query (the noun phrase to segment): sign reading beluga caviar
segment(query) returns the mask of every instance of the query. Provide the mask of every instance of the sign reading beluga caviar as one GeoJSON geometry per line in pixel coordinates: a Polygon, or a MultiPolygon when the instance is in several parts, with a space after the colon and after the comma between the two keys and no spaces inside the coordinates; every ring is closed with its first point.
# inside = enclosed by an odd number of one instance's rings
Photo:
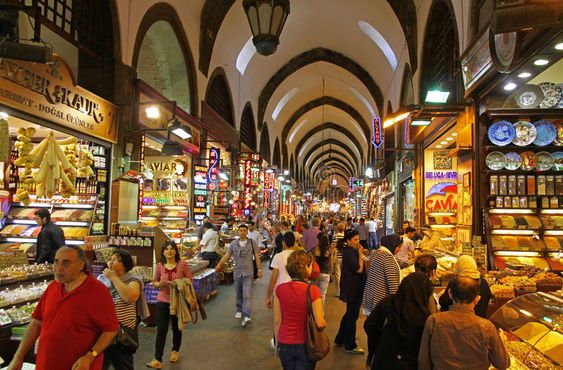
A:
{"type": "Polygon", "coordinates": [[[76,85],[75,80],[69,68],[61,57],[55,55],[53,63],[43,64],[0,58],[0,103],[10,107],[72,129],[115,143],[117,139],[117,108],[109,102],[76,85]]]}

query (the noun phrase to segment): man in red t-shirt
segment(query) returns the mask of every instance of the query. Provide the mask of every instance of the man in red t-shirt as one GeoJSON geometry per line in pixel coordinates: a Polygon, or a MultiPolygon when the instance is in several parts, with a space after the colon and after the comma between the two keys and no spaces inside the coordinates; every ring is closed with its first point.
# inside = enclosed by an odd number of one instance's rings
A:
{"type": "Polygon", "coordinates": [[[103,362],[103,351],[111,343],[117,332],[119,327],[111,295],[105,286],[88,273],[87,261],[83,249],[65,246],[57,250],[54,261],[54,270],[55,280],[49,284],[32,315],[32,319],[8,370],[21,370],[24,357],[39,337],[36,370],[101,370],[103,362]]]}

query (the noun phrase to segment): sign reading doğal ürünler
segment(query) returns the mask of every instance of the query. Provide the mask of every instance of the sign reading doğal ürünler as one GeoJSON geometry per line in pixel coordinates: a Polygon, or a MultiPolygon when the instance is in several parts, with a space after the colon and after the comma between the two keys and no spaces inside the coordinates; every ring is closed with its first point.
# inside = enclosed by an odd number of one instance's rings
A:
{"type": "Polygon", "coordinates": [[[48,64],[41,64],[0,58],[0,103],[23,112],[95,137],[115,143],[117,139],[117,125],[118,113],[117,108],[109,102],[76,85],[75,80],[70,70],[62,58],[55,56],[54,61],[48,64]]]}

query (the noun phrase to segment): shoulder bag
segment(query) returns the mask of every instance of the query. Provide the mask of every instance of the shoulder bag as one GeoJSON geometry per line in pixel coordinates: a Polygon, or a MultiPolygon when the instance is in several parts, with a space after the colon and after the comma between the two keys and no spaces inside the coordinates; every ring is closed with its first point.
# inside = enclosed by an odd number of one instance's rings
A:
{"type": "Polygon", "coordinates": [[[308,351],[309,358],[313,361],[319,361],[326,357],[329,352],[330,352],[331,344],[329,337],[324,331],[317,328],[313,312],[310,291],[310,285],[308,285],[306,298],[307,304],[306,342],[308,351]]]}

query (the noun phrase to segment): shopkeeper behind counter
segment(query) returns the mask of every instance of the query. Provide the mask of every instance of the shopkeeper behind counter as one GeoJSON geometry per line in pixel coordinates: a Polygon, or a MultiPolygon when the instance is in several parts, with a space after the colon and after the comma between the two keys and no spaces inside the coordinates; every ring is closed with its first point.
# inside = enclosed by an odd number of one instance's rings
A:
{"type": "Polygon", "coordinates": [[[38,210],[34,213],[34,217],[37,223],[41,228],[41,230],[37,238],[36,255],[36,263],[42,263],[47,262],[53,264],[56,251],[61,247],[65,245],[65,239],[63,230],[52,222],[50,212],[46,209],[43,208],[38,210]]]}

